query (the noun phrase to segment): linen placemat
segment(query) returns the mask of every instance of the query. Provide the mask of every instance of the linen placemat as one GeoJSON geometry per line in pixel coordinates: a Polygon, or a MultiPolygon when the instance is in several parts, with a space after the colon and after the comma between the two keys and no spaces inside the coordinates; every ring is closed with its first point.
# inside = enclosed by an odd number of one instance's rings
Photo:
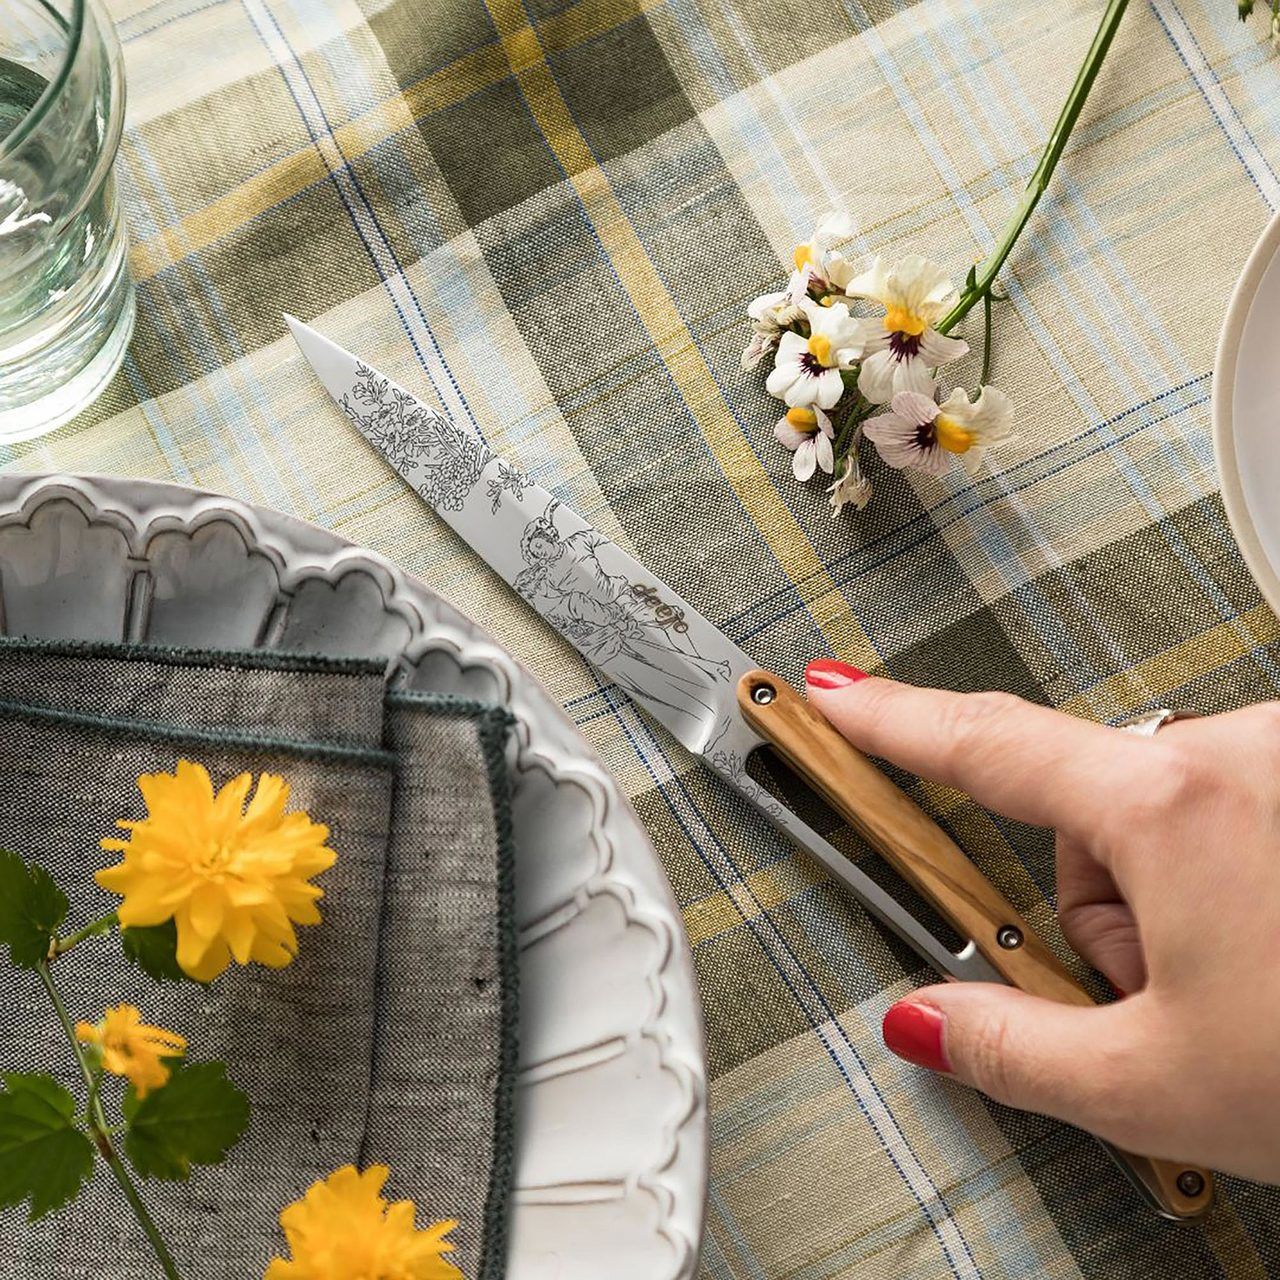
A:
{"type": "MultiPolygon", "coordinates": [[[[223,1165],[195,1168],[189,1182],[147,1182],[146,1195],[183,1273],[217,1280],[259,1275],[282,1245],[276,1214],[315,1181],[357,1158],[366,1122],[373,1048],[375,963],[393,782],[392,759],[382,750],[274,740],[224,729],[201,731],[0,703],[0,845],[45,864],[71,901],[69,921],[86,924],[116,902],[91,880],[94,870],[120,860],[97,846],[119,819],[145,815],[136,780],[141,773],[172,772],[181,757],[203,764],[217,787],[243,771],[279,773],[291,786],[291,804],[329,826],[338,861],[320,878],[322,925],[300,929],[298,958],[283,971],[232,967],[208,991],[188,983],[157,983],[124,960],[117,941],[89,940],[59,959],[54,967],[74,1020],[96,1022],[106,1008],[122,1002],[137,1005],[146,1021],[186,1035],[192,1059],[223,1061],[252,1102],[251,1126],[223,1165]]],[[[92,1274],[107,1280],[134,1280],[154,1267],[147,1244],[101,1167],[81,1199],[34,1225],[12,1220],[0,1234],[0,1271],[61,1280],[92,1274]]],[[[52,1071],[73,1093],[81,1090],[75,1062],[34,973],[19,971],[0,1010],[5,1068],[52,1071]]]]}

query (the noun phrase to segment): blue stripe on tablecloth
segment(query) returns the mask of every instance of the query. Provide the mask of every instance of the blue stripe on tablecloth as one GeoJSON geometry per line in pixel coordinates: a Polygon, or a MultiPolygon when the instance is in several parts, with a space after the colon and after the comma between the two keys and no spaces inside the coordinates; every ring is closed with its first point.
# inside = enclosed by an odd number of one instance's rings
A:
{"type": "MultiPolygon", "coordinates": [[[[221,340],[241,364],[238,374],[268,431],[287,459],[294,451],[285,436],[278,416],[253,371],[243,360],[244,353],[220,295],[198,253],[187,256],[180,267],[174,264],[161,270],[143,295],[161,289],[177,302],[192,301],[188,285],[188,272],[197,282],[221,340]]],[[[245,482],[273,505],[296,515],[298,508],[262,440],[245,414],[245,401],[210,341],[213,367],[204,379],[240,452],[245,459],[245,482]]],[[[136,159],[158,199],[169,226],[181,227],[181,220],[141,131],[131,134],[129,154],[136,159]]],[[[193,391],[190,380],[174,394],[188,399],[208,438],[217,437],[217,426],[206,415],[203,397],[193,391]]],[[[294,466],[289,471],[301,482],[310,510],[321,504],[307,476],[294,466]]],[[[176,363],[184,344],[177,334],[168,345],[171,359],[176,363]]],[[[164,333],[167,326],[158,307],[151,322],[158,333],[164,333]]],[[[200,346],[201,333],[188,331],[186,336],[200,346]]],[[[199,314],[197,307],[190,306],[191,315],[199,314]]]]}
{"type": "Polygon", "coordinates": [[[1236,156],[1272,212],[1280,208],[1280,181],[1222,86],[1213,68],[1207,59],[1175,0],[1151,0],[1151,6],[1171,43],[1184,64],[1236,156]]]}
{"type": "Polygon", "coordinates": [[[126,44],[191,15],[231,2],[231,0],[200,0],[193,4],[185,4],[180,0],[160,0],[160,1],[117,21],[116,26],[120,41],[126,44]],[[157,15],[148,25],[138,25],[149,15],[157,15]],[[170,10],[162,17],[158,17],[158,11],[170,10]]]}
{"type": "Polygon", "coordinates": [[[329,168],[334,185],[373,266],[385,286],[418,359],[452,417],[484,436],[443,354],[421,306],[351,164],[338,147],[331,124],[299,58],[265,0],[241,0],[252,25],[278,68],[308,133],[329,168]],[[342,161],[335,169],[321,141],[326,139],[342,161]]]}

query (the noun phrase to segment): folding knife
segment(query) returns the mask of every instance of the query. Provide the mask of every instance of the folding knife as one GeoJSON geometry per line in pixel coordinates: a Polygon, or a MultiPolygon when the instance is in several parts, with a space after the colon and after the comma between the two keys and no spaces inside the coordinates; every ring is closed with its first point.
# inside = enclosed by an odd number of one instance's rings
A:
{"type": "MultiPolygon", "coordinates": [[[[784,680],[757,667],[748,655],[640,563],[465,429],[294,317],[285,317],[296,341],[330,395],[354,426],[431,508],[546,620],[595,666],[851,891],[864,906],[942,974],[958,980],[1003,981],[1037,996],[1083,1006],[1095,1002],[1010,904],[936,824],[864,756],[854,749],[784,680]],[[967,941],[955,951],[748,773],[747,760],[767,743],[967,941]]],[[[1213,1199],[1212,1176],[1194,1166],[1133,1155],[1103,1143],[1148,1202],[1164,1216],[1185,1219],[1202,1215],[1213,1199]]]]}

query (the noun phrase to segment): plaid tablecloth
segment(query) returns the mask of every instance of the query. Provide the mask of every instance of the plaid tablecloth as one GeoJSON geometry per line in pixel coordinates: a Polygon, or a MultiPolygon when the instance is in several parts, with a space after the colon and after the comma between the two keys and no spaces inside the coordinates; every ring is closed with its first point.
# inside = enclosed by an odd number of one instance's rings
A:
{"type": "MultiPolygon", "coordinates": [[[[976,482],[877,474],[877,499],[863,516],[833,522],[819,488],[797,489],[771,431],[778,407],[738,365],[746,301],[778,280],[791,248],[833,204],[851,211],[858,250],[922,251],[954,265],[957,278],[990,245],[1030,170],[1101,11],[1100,0],[355,0],[113,0],[129,66],[130,118],[118,170],[134,241],[140,322],[126,367],[106,398],[73,428],[9,454],[9,466],[172,477],[280,507],[385,552],[485,623],[552,688],[619,776],[653,834],[684,909],[709,1019],[713,1165],[702,1275],[709,1280],[1070,1276],[1163,1280],[1280,1275],[1280,1194],[1231,1181],[1205,1225],[1175,1228],[1148,1215],[1087,1139],[1062,1126],[1005,1110],[892,1059],[878,1037],[881,1011],[928,974],[550,634],[384,468],[330,407],[285,336],[279,313],[293,311],[441,403],[638,555],[761,661],[797,678],[808,658],[831,653],[905,680],[1010,691],[1104,719],[1160,701],[1217,710],[1277,695],[1277,625],[1245,573],[1220,507],[1207,425],[1216,328],[1247,250],[1280,200],[1280,61],[1226,0],[1134,3],[1049,196],[1004,278],[1012,302],[997,309],[995,377],[1017,404],[1022,439],[976,482]]],[[[933,788],[919,792],[1027,915],[1046,925],[1053,882],[1049,839],[933,788]]]]}

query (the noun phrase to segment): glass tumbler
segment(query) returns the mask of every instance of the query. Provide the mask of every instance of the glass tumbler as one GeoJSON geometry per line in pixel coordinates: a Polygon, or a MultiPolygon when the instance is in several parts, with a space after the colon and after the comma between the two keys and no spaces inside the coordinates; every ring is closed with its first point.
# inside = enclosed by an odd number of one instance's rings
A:
{"type": "Polygon", "coordinates": [[[27,439],[57,428],[93,401],[120,366],[132,330],[135,300],[126,262],[127,239],[110,173],[125,117],[122,55],[112,24],[97,0],[0,0],[0,443],[27,439]]]}

